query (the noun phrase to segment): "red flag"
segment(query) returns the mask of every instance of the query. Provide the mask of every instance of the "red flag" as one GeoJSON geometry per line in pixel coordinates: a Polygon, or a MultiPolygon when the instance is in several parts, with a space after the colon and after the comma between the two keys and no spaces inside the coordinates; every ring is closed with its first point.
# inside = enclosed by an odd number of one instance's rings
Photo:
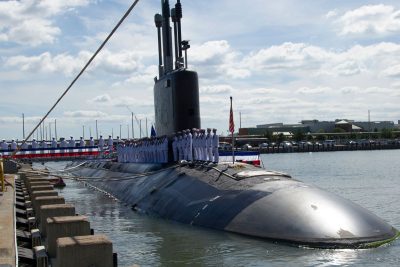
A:
{"type": "Polygon", "coordinates": [[[234,132],[235,128],[233,116],[232,101],[232,97],[230,97],[231,104],[230,109],[229,127],[229,131],[232,133],[234,132]]]}

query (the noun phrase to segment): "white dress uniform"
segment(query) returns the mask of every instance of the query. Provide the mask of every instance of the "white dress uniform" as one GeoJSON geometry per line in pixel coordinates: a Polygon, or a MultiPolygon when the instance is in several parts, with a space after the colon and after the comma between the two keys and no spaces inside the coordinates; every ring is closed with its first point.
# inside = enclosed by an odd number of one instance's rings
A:
{"type": "Polygon", "coordinates": [[[187,134],[187,142],[186,147],[187,145],[187,155],[188,161],[193,161],[193,140],[192,135],[189,130],[187,134]]]}
{"type": "Polygon", "coordinates": [[[51,147],[53,148],[57,148],[57,140],[56,142],[55,138],[53,138],[51,143],[51,147]]]}
{"type": "Polygon", "coordinates": [[[75,147],[75,141],[71,135],[68,145],[69,143],[68,147],[69,145],[69,151],[72,152],[73,152],[73,148],[75,147]]]}
{"type": "Polygon", "coordinates": [[[162,143],[163,159],[163,163],[167,163],[168,161],[168,139],[169,138],[165,137],[162,143]]]}
{"type": "Polygon", "coordinates": [[[113,140],[111,136],[109,136],[107,143],[108,147],[110,152],[112,152],[113,148],[113,140]]]}
{"type": "Polygon", "coordinates": [[[178,151],[177,144],[178,140],[176,136],[173,139],[172,146],[174,161],[174,162],[178,161],[178,151]]]}
{"type": "Polygon", "coordinates": [[[10,145],[11,150],[16,150],[17,148],[17,142],[16,144],[15,140],[12,140],[11,144],[10,145]]]}
{"type": "Polygon", "coordinates": [[[104,140],[101,135],[100,138],[98,141],[98,146],[101,152],[102,150],[103,152],[104,144],[104,140]]]}
{"type": "Polygon", "coordinates": [[[21,153],[24,154],[27,152],[22,150],[28,149],[28,143],[26,142],[22,144],[21,147],[21,151],[22,149],[21,153]]]}
{"type": "MultiPolygon", "coordinates": [[[[34,140],[33,138],[32,142],[31,146],[32,144],[32,149],[37,149],[38,147],[38,145],[35,139],[34,140]]],[[[30,153],[34,154],[36,153],[36,152],[35,150],[30,153]]]]}
{"type": "Polygon", "coordinates": [[[212,147],[213,157],[214,155],[213,161],[214,163],[218,163],[219,161],[219,153],[218,149],[219,145],[219,137],[216,133],[215,131],[212,138],[212,147]]]}
{"type": "Polygon", "coordinates": [[[178,155],[178,159],[179,161],[184,159],[184,153],[183,149],[184,151],[183,142],[183,138],[180,134],[178,141],[178,150],[179,154],[178,155]]]}
{"type": "Polygon", "coordinates": [[[197,137],[198,137],[197,132],[194,132],[193,135],[193,140],[192,144],[193,148],[193,158],[196,162],[198,159],[197,143],[197,140],[198,142],[197,137]]]}
{"type": "Polygon", "coordinates": [[[83,150],[84,145],[85,147],[85,140],[84,142],[83,137],[80,137],[79,147],[80,146],[79,152],[82,152],[83,150]]]}
{"type": "Polygon", "coordinates": [[[93,150],[92,146],[93,148],[95,146],[95,142],[92,136],[91,138],[90,136],[89,145],[91,148],[89,148],[89,151],[92,152],[93,150]]]}
{"type": "Polygon", "coordinates": [[[212,152],[212,136],[209,131],[206,136],[206,147],[207,159],[205,160],[210,161],[212,162],[213,161],[212,152]]]}

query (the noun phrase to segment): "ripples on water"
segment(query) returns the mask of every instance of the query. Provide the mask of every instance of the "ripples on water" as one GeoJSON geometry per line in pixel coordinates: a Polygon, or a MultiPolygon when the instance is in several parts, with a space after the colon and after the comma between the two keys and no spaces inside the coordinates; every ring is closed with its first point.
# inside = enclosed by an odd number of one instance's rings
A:
{"type": "MultiPolygon", "coordinates": [[[[87,215],[95,232],[105,234],[113,241],[114,251],[118,252],[119,266],[131,266],[135,264],[142,266],[354,266],[400,266],[400,244],[399,240],[380,248],[361,250],[329,250],[300,248],[277,244],[229,233],[201,228],[153,218],[137,214],[123,204],[87,187],[82,183],[67,180],[67,187],[60,192],[68,202],[74,203],[79,214],[87,215]]],[[[366,151],[287,154],[271,154],[262,156],[265,168],[287,172],[297,179],[313,184],[349,199],[370,210],[397,228],[400,229],[400,181],[399,172],[400,150],[366,151]]],[[[48,163],[52,168],[60,168],[60,163],[48,163]]]]}

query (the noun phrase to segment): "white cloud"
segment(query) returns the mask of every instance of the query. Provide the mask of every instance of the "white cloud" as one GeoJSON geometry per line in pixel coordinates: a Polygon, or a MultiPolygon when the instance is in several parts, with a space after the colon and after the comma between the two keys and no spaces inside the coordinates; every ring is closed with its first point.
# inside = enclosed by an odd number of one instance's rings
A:
{"type": "Polygon", "coordinates": [[[76,111],[66,111],[64,112],[64,116],[68,117],[79,118],[97,118],[109,116],[105,113],[100,111],[88,110],[78,110],[76,111]]]}
{"type": "Polygon", "coordinates": [[[225,40],[221,40],[219,41],[209,41],[199,46],[198,45],[194,45],[189,51],[190,61],[192,61],[195,63],[210,61],[220,61],[222,55],[223,56],[230,51],[230,47],[229,43],[225,40]]]}
{"type": "Polygon", "coordinates": [[[325,93],[331,90],[331,88],[327,87],[318,87],[312,88],[306,87],[302,87],[297,90],[296,89],[296,93],[303,94],[320,94],[325,93]]]}
{"type": "MultiPolygon", "coordinates": [[[[92,53],[87,51],[81,51],[75,56],[64,53],[64,54],[53,55],[49,52],[45,52],[37,56],[16,56],[10,57],[5,60],[5,65],[9,67],[17,67],[24,71],[32,71],[50,73],[61,72],[68,76],[78,73],[83,67],[92,55],[92,53]]],[[[119,74],[126,74],[134,71],[141,66],[140,60],[140,56],[133,52],[128,51],[112,52],[104,49],[92,63],[88,70],[92,70],[96,68],[104,71],[108,73],[119,74]]]]}
{"type": "Polygon", "coordinates": [[[200,88],[200,93],[203,94],[226,94],[230,93],[233,89],[230,85],[208,85],[210,86],[205,86],[200,88]]]}
{"type": "Polygon", "coordinates": [[[54,25],[53,17],[60,14],[74,9],[75,8],[85,6],[89,4],[91,0],[74,0],[70,1],[58,0],[28,0],[14,1],[0,1],[0,41],[8,41],[30,46],[36,46],[47,43],[53,43],[61,32],[60,28],[54,25]]]}
{"type": "Polygon", "coordinates": [[[375,34],[389,34],[396,33],[400,31],[400,10],[396,10],[393,6],[381,4],[376,5],[366,5],[350,11],[348,11],[335,21],[340,26],[339,33],[341,35],[375,34]]]}
{"type": "Polygon", "coordinates": [[[384,76],[393,77],[395,77],[400,78],[400,64],[396,65],[386,68],[388,69],[383,70],[381,74],[384,76]]]}

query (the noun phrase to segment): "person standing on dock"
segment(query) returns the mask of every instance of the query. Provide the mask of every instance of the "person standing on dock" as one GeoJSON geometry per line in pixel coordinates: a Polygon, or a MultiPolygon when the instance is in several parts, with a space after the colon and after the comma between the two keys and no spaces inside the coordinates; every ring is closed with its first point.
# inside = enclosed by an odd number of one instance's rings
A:
{"type": "Polygon", "coordinates": [[[113,140],[111,135],[110,134],[107,142],[108,148],[110,153],[112,153],[113,149],[113,140]]]}
{"type": "Polygon", "coordinates": [[[53,136],[51,144],[51,148],[57,148],[57,142],[53,136]]]}
{"type": "Polygon", "coordinates": [[[191,162],[192,160],[193,162],[193,137],[189,129],[186,130],[187,134],[187,145],[186,143],[187,149],[187,160],[191,162]]]}
{"type": "Polygon", "coordinates": [[[93,148],[95,145],[95,143],[93,137],[90,137],[89,144],[90,148],[89,149],[90,152],[92,152],[93,148]]]}
{"type": "Polygon", "coordinates": [[[35,154],[36,154],[36,149],[38,148],[38,144],[36,140],[37,139],[33,139],[31,144],[31,148],[34,150],[30,153],[35,154]]]}
{"type": "MultiPolygon", "coordinates": [[[[27,152],[25,150],[29,149],[28,148],[28,143],[27,142],[23,142],[23,144],[21,146],[21,154],[25,154],[27,152]]],[[[21,141],[26,141],[24,139],[21,141]]]]}
{"type": "Polygon", "coordinates": [[[13,138],[12,141],[10,145],[11,150],[13,151],[17,149],[17,144],[13,138]]]}
{"type": "Polygon", "coordinates": [[[219,161],[219,153],[218,149],[219,145],[219,136],[217,135],[217,131],[215,128],[211,131],[213,131],[212,142],[212,147],[213,159],[213,163],[217,164],[219,161]]]}
{"type": "Polygon", "coordinates": [[[85,147],[85,142],[83,138],[84,137],[80,137],[79,145],[80,149],[79,147],[79,152],[82,152],[83,151],[83,147],[85,147]]]}
{"type": "Polygon", "coordinates": [[[98,141],[98,146],[101,152],[102,150],[103,152],[104,144],[105,143],[103,138],[102,135],[100,135],[100,139],[98,141]]]}
{"type": "Polygon", "coordinates": [[[75,141],[73,137],[71,136],[70,135],[69,146],[70,150],[69,148],[70,153],[72,153],[75,146],[75,141]]]}
{"type": "Polygon", "coordinates": [[[213,161],[212,152],[212,140],[211,129],[209,128],[207,128],[206,143],[206,161],[211,162],[213,161]]]}
{"type": "Polygon", "coordinates": [[[178,159],[177,143],[177,135],[174,133],[173,132],[174,135],[172,143],[173,159],[175,163],[178,159]]]}

